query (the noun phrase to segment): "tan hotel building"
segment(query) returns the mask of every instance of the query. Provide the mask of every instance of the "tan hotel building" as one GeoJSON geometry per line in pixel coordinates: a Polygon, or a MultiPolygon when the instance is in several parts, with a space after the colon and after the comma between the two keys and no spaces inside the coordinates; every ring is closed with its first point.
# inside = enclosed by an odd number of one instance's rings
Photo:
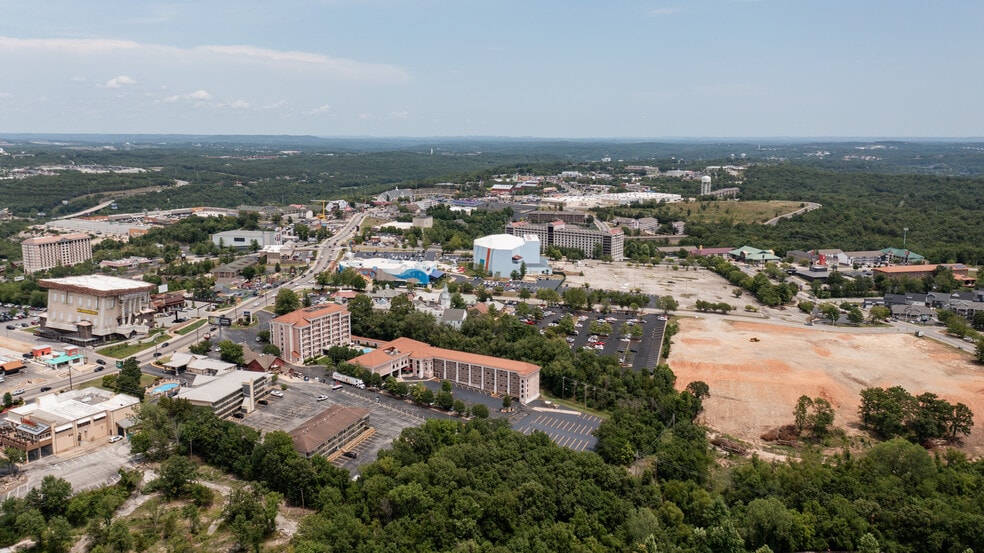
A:
{"type": "Polygon", "coordinates": [[[349,361],[384,377],[393,375],[398,378],[405,372],[413,374],[416,378],[448,380],[455,384],[484,391],[496,395],[510,395],[526,405],[539,397],[539,379],[540,367],[529,363],[434,347],[408,338],[399,338],[390,342],[380,344],[376,350],[355,358],[349,361]]]}
{"type": "Polygon", "coordinates": [[[71,233],[65,235],[37,237],[27,239],[22,242],[22,249],[24,268],[24,272],[29,274],[53,268],[59,266],[71,266],[92,259],[91,237],[84,233],[71,233]]]}
{"type": "Polygon", "coordinates": [[[348,346],[351,341],[351,315],[344,306],[333,304],[303,308],[272,319],[270,323],[270,342],[281,350],[281,358],[290,363],[300,364],[306,359],[321,356],[324,350],[334,346],[348,346]]]}

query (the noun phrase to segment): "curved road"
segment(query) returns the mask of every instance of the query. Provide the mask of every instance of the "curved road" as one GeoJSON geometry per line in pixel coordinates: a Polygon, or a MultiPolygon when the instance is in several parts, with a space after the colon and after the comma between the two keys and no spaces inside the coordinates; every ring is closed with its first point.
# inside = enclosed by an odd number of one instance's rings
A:
{"type": "Polygon", "coordinates": [[[777,224],[780,219],[788,219],[793,217],[822,207],[822,204],[810,202],[804,202],[804,207],[792,212],[775,217],[765,222],[764,225],[769,225],[773,226],[777,224]]]}

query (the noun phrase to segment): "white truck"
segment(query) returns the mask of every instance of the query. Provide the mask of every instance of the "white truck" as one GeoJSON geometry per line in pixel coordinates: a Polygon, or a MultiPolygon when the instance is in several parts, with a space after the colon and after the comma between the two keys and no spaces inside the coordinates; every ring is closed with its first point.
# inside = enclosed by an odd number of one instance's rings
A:
{"type": "Polygon", "coordinates": [[[334,372],[332,377],[335,381],[340,382],[354,386],[361,389],[365,389],[365,385],[362,380],[351,376],[346,375],[336,371],[334,372]]]}

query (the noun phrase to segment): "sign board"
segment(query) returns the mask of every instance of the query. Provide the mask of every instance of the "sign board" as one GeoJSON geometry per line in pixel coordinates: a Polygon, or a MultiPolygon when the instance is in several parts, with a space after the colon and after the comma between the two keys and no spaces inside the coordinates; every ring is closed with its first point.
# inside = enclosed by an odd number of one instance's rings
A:
{"type": "Polygon", "coordinates": [[[222,326],[231,326],[233,320],[227,317],[221,317],[217,320],[219,320],[219,324],[222,326]]]}
{"type": "Polygon", "coordinates": [[[123,367],[124,362],[121,360],[117,360],[115,364],[117,369],[122,369],[123,367]]]}
{"type": "Polygon", "coordinates": [[[243,318],[248,321],[251,321],[251,312],[249,311],[244,311],[243,314],[243,318]]]}

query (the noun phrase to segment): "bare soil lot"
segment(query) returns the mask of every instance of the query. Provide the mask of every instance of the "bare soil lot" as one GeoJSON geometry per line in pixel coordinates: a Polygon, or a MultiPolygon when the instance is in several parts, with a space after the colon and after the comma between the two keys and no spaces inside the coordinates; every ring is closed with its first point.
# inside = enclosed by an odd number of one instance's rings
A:
{"type": "Polygon", "coordinates": [[[952,403],[963,402],[975,413],[975,426],[971,435],[964,440],[964,449],[975,458],[984,455],[984,372],[968,355],[930,340],[906,334],[863,334],[827,330],[790,324],[735,320],[711,315],[679,318],[680,332],[674,337],[669,364],[676,375],[678,387],[683,389],[690,381],[701,380],[709,384],[711,397],[705,400],[704,420],[711,428],[759,444],[759,436],[767,430],[793,421],[792,410],[800,395],[826,398],[836,410],[836,425],[851,433],[858,433],[859,392],[866,387],[902,386],[911,393],[933,392],[952,403]]]}
{"type": "Polygon", "coordinates": [[[656,267],[633,265],[626,263],[605,263],[595,260],[587,260],[578,266],[574,263],[557,263],[566,273],[565,285],[573,287],[579,287],[586,283],[592,288],[612,289],[626,292],[638,289],[645,293],[659,295],[672,295],[680,304],[682,310],[693,310],[697,300],[729,303],[739,310],[744,308],[744,304],[756,302],[747,296],[736,298],[730,293],[735,287],[719,276],[707,269],[681,268],[674,270],[671,265],[663,264],[656,267]]]}

